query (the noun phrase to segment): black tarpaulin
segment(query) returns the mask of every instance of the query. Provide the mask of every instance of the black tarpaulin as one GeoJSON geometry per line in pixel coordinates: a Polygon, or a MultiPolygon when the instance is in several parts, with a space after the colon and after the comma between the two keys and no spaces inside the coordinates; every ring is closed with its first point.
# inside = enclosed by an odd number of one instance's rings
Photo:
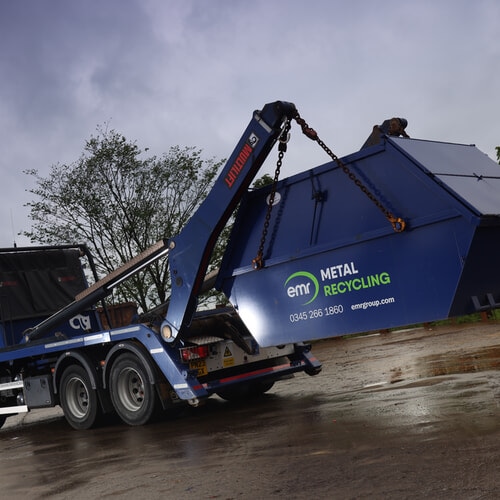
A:
{"type": "Polygon", "coordinates": [[[2,321],[16,320],[51,315],[72,301],[79,292],[86,288],[86,282],[79,257],[79,251],[75,249],[52,249],[48,250],[37,250],[26,252],[16,252],[0,253],[0,317],[2,321]]]}

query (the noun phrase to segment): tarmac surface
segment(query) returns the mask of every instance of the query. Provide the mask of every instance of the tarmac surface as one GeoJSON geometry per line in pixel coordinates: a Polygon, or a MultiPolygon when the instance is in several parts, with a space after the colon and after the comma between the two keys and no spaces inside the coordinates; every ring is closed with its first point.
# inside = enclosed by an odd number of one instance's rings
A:
{"type": "Polygon", "coordinates": [[[38,410],[21,417],[11,417],[0,431],[0,481],[3,499],[93,499],[97,498],[150,499],[382,499],[500,499],[500,324],[492,322],[417,329],[316,342],[312,351],[323,363],[323,371],[313,378],[303,374],[277,384],[262,398],[236,405],[214,397],[202,408],[190,409],[182,415],[142,427],[129,427],[116,423],[88,431],[72,431],[58,410],[38,410]]]}

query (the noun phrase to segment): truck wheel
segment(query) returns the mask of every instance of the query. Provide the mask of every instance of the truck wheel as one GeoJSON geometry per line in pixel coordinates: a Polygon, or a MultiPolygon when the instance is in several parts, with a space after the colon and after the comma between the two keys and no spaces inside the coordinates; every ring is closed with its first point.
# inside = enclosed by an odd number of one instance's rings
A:
{"type": "Polygon", "coordinates": [[[154,417],[159,412],[160,404],[154,385],[149,382],[147,371],[138,357],[130,353],[123,354],[113,363],[110,374],[110,393],[112,402],[118,416],[127,424],[133,426],[144,425],[154,417]]]}
{"type": "Polygon", "coordinates": [[[85,369],[79,365],[72,365],[64,370],[62,377],[59,390],[60,394],[60,402],[66,419],[73,428],[79,430],[88,429],[96,424],[100,410],[99,404],[96,392],[93,388],[89,377],[85,369]]]}

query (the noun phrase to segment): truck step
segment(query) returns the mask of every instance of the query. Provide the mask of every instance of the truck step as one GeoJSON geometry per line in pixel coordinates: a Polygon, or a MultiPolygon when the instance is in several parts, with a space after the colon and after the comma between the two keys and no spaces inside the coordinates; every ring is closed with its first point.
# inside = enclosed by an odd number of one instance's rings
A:
{"type": "MultiPolygon", "coordinates": [[[[23,413],[28,411],[28,405],[14,405],[16,406],[4,407],[0,407],[0,415],[7,415],[14,414],[23,413]]],[[[22,380],[16,380],[18,381],[6,382],[0,384],[0,392],[7,391],[15,389],[22,389],[24,385],[22,380]]]]}
{"type": "Polygon", "coordinates": [[[11,382],[3,383],[0,384],[0,392],[15,389],[23,388],[23,382],[24,381],[20,380],[19,381],[15,381],[11,382]]]}
{"type": "Polygon", "coordinates": [[[27,405],[15,405],[17,406],[5,407],[1,407],[0,410],[0,415],[4,415],[6,414],[8,415],[21,413],[28,412],[28,408],[27,405]]]}

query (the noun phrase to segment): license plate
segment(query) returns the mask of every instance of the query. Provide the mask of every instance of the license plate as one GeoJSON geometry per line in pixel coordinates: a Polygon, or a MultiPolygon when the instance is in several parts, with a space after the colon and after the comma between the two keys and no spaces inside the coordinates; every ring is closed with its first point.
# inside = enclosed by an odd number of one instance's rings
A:
{"type": "Polygon", "coordinates": [[[191,370],[197,370],[197,377],[200,377],[208,374],[207,365],[206,366],[206,361],[201,359],[197,359],[195,360],[191,360],[189,364],[191,370]]]}

